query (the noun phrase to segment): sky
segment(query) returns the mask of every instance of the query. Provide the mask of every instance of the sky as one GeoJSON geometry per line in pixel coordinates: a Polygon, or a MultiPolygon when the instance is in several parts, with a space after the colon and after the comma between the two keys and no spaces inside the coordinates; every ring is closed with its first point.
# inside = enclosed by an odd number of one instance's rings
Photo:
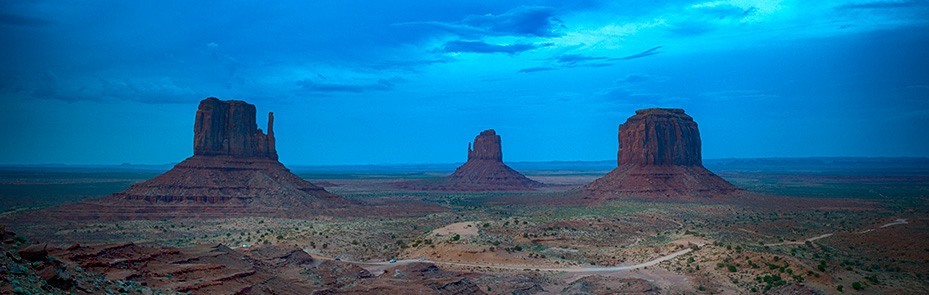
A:
{"type": "Polygon", "coordinates": [[[207,97],[244,100],[257,106],[262,128],[268,111],[275,112],[275,131],[281,162],[294,165],[395,164],[464,162],[468,143],[482,130],[493,128],[502,136],[505,161],[615,160],[618,126],[637,109],[656,107],[682,108],[700,124],[704,158],[860,156],[872,157],[929,157],[929,1],[880,0],[802,1],[797,0],[647,1],[349,1],[0,1],[0,164],[159,164],[179,162],[192,154],[193,122],[198,102],[207,97]]]}

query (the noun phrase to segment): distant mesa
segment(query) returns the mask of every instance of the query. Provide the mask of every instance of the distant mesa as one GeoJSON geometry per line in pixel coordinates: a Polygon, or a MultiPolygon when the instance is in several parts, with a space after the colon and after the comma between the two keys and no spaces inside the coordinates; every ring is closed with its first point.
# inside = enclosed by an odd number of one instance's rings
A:
{"type": "Polygon", "coordinates": [[[720,197],[740,192],[742,191],[702,166],[701,142],[697,123],[681,109],[652,108],[638,111],[624,123],[619,126],[619,148],[617,158],[617,167],[606,175],[585,186],[586,190],[596,195],[609,197],[720,197]]]}
{"type": "Polygon", "coordinates": [[[399,183],[398,187],[406,189],[419,190],[464,191],[508,191],[531,190],[544,186],[543,184],[528,178],[503,163],[501,137],[492,129],[481,132],[474,140],[473,145],[469,142],[468,151],[468,159],[466,163],[456,169],[454,173],[443,179],[406,182],[399,183]]]}
{"type": "MultiPolygon", "coordinates": [[[[133,185],[126,190],[98,200],[86,202],[80,205],[98,207],[100,217],[110,214],[146,217],[162,214],[177,214],[181,217],[222,217],[232,214],[293,215],[289,213],[305,214],[314,212],[306,210],[342,207],[351,203],[347,200],[334,194],[295,175],[278,161],[273,125],[274,121],[273,113],[269,113],[267,135],[256,125],[256,107],[243,101],[230,100],[224,101],[211,97],[201,101],[197,110],[194,128],[194,155],[178,164],[163,174],[147,181],[133,185]]],[[[69,213],[80,214],[82,210],[73,210],[69,213]]]]}

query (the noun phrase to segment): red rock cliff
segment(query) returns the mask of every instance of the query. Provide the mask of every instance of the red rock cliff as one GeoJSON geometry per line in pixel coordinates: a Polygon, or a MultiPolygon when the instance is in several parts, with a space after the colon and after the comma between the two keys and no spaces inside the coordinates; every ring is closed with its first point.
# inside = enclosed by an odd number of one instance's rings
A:
{"type": "Polygon", "coordinates": [[[682,165],[687,166],[702,165],[701,154],[701,143],[697,123],[681,109],[664,109],[654,108],[635,111],[636,115],[628,118],[626,122],[619,127],[619,138],[618,165],[630,164],[647,165],[682,165]]]}
{"type": "Polygon", "coordinates": [[[502,157],[501,139],[499,135],[498,136],[492,128],[481,132],[474,140],[473,147],[469,144],[468,157],[468,161],[477,160],[487,160],[499,162],[503,162],[502,157]]]}
{"type": "Polygon", "coordinates": [[[606,175],[585,186],[586,190],[598,196],[607,198],[620,197],[671,197],[675,198],[716,197],[736,194],[742,191],[702,166],[700,137],[696,122],[681,109],[645,109],[638,111],[619,127],[619,136],[618,167],[606,175]]]}
{"type": "Polygon", "coordinates": [[[273,129],[273,114],[269,114],[268,131],[267,135],[257,128],[256,119],[256,109],[254,105],[241,101],[232,100],[222,101],[216,98],[210,97],[200,102],[196,115],[194,130],[194,155],[225,155],[244,158],[260,158],[277,159],[273,129]]]}

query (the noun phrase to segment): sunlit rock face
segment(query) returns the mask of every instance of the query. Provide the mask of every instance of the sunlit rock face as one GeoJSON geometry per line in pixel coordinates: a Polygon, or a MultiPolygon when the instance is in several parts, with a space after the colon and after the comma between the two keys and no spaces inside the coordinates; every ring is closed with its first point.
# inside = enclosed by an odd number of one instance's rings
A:
{"type": "Polygon", "coordinates": [[[702,166],[701,143],[697,123],[681,109],[655,109],[639,110],[619,127],[619,148],[617,158],[617,167],[606,175],[585,186],[586,191],[600,197],[713,197],[730,195],[742,191],[702,166]]]}
{"type": "Polygon", "coordinates": [[[466,163],[456,169],[454,173],[443,179],[438,180],[406,182],[399,184],[400,188],[419,190],[475,191],[494,191],[531,190],[544,185],[526,177],[503,163],[501,138],[492,128],[481,132],[468,147],[468,159],[466,163]]]}

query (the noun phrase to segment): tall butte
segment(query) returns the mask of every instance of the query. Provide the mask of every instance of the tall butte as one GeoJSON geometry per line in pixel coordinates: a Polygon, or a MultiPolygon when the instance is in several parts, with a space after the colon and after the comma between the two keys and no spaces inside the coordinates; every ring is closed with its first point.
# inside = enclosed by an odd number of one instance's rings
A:
{"type": "Polygon", "coordinates": [[[492,128],[481,132],[474,140],[473,145],[469,142],[468,151],[468,158],[466,163],[456,169],[454,173],[441,180],[430,180],[414,182],[406,182],[398,184],[402,188],[421,190],[469,191],[489,191],[530,190],[544,185],[532,180],[504,164],[502,152],[501,138],[492,128]]]}
{"type": "MultiPolygon", "coordinates": [[[[342,207],[350,202],[296,176],[278,161],[273,126],[274,120],[273,113],[269,113],[267,135],[256,125],[256,107],[243,101],[230,100],[224,101],[211,97],[201,101],[197,110],[194,128],[194,154],[163,174],[147,181],[133,185],[126,190],[98,200],[85,202],[87,206],[97,205],[101,215],[132,215],[142,217],[151,217],[165,215],[169,217],[218,217],[236,214],[304,215],[314,213],[306,209],[316,209],[342,207]]],[[[73,214],[83,210],[73,210],[73,214]]]]}
{"type": "Polygon", "coordinates": [[[586,190],[596,195],[604,197],[672,197],[677,198],[726,196],[742,191],[702,166],[701,143],[697,123],[681,109],[652,108],[638,111],[624,123],[619,126],[619,145],[617,167],[606,175],[585,186],[586,190]]]}

